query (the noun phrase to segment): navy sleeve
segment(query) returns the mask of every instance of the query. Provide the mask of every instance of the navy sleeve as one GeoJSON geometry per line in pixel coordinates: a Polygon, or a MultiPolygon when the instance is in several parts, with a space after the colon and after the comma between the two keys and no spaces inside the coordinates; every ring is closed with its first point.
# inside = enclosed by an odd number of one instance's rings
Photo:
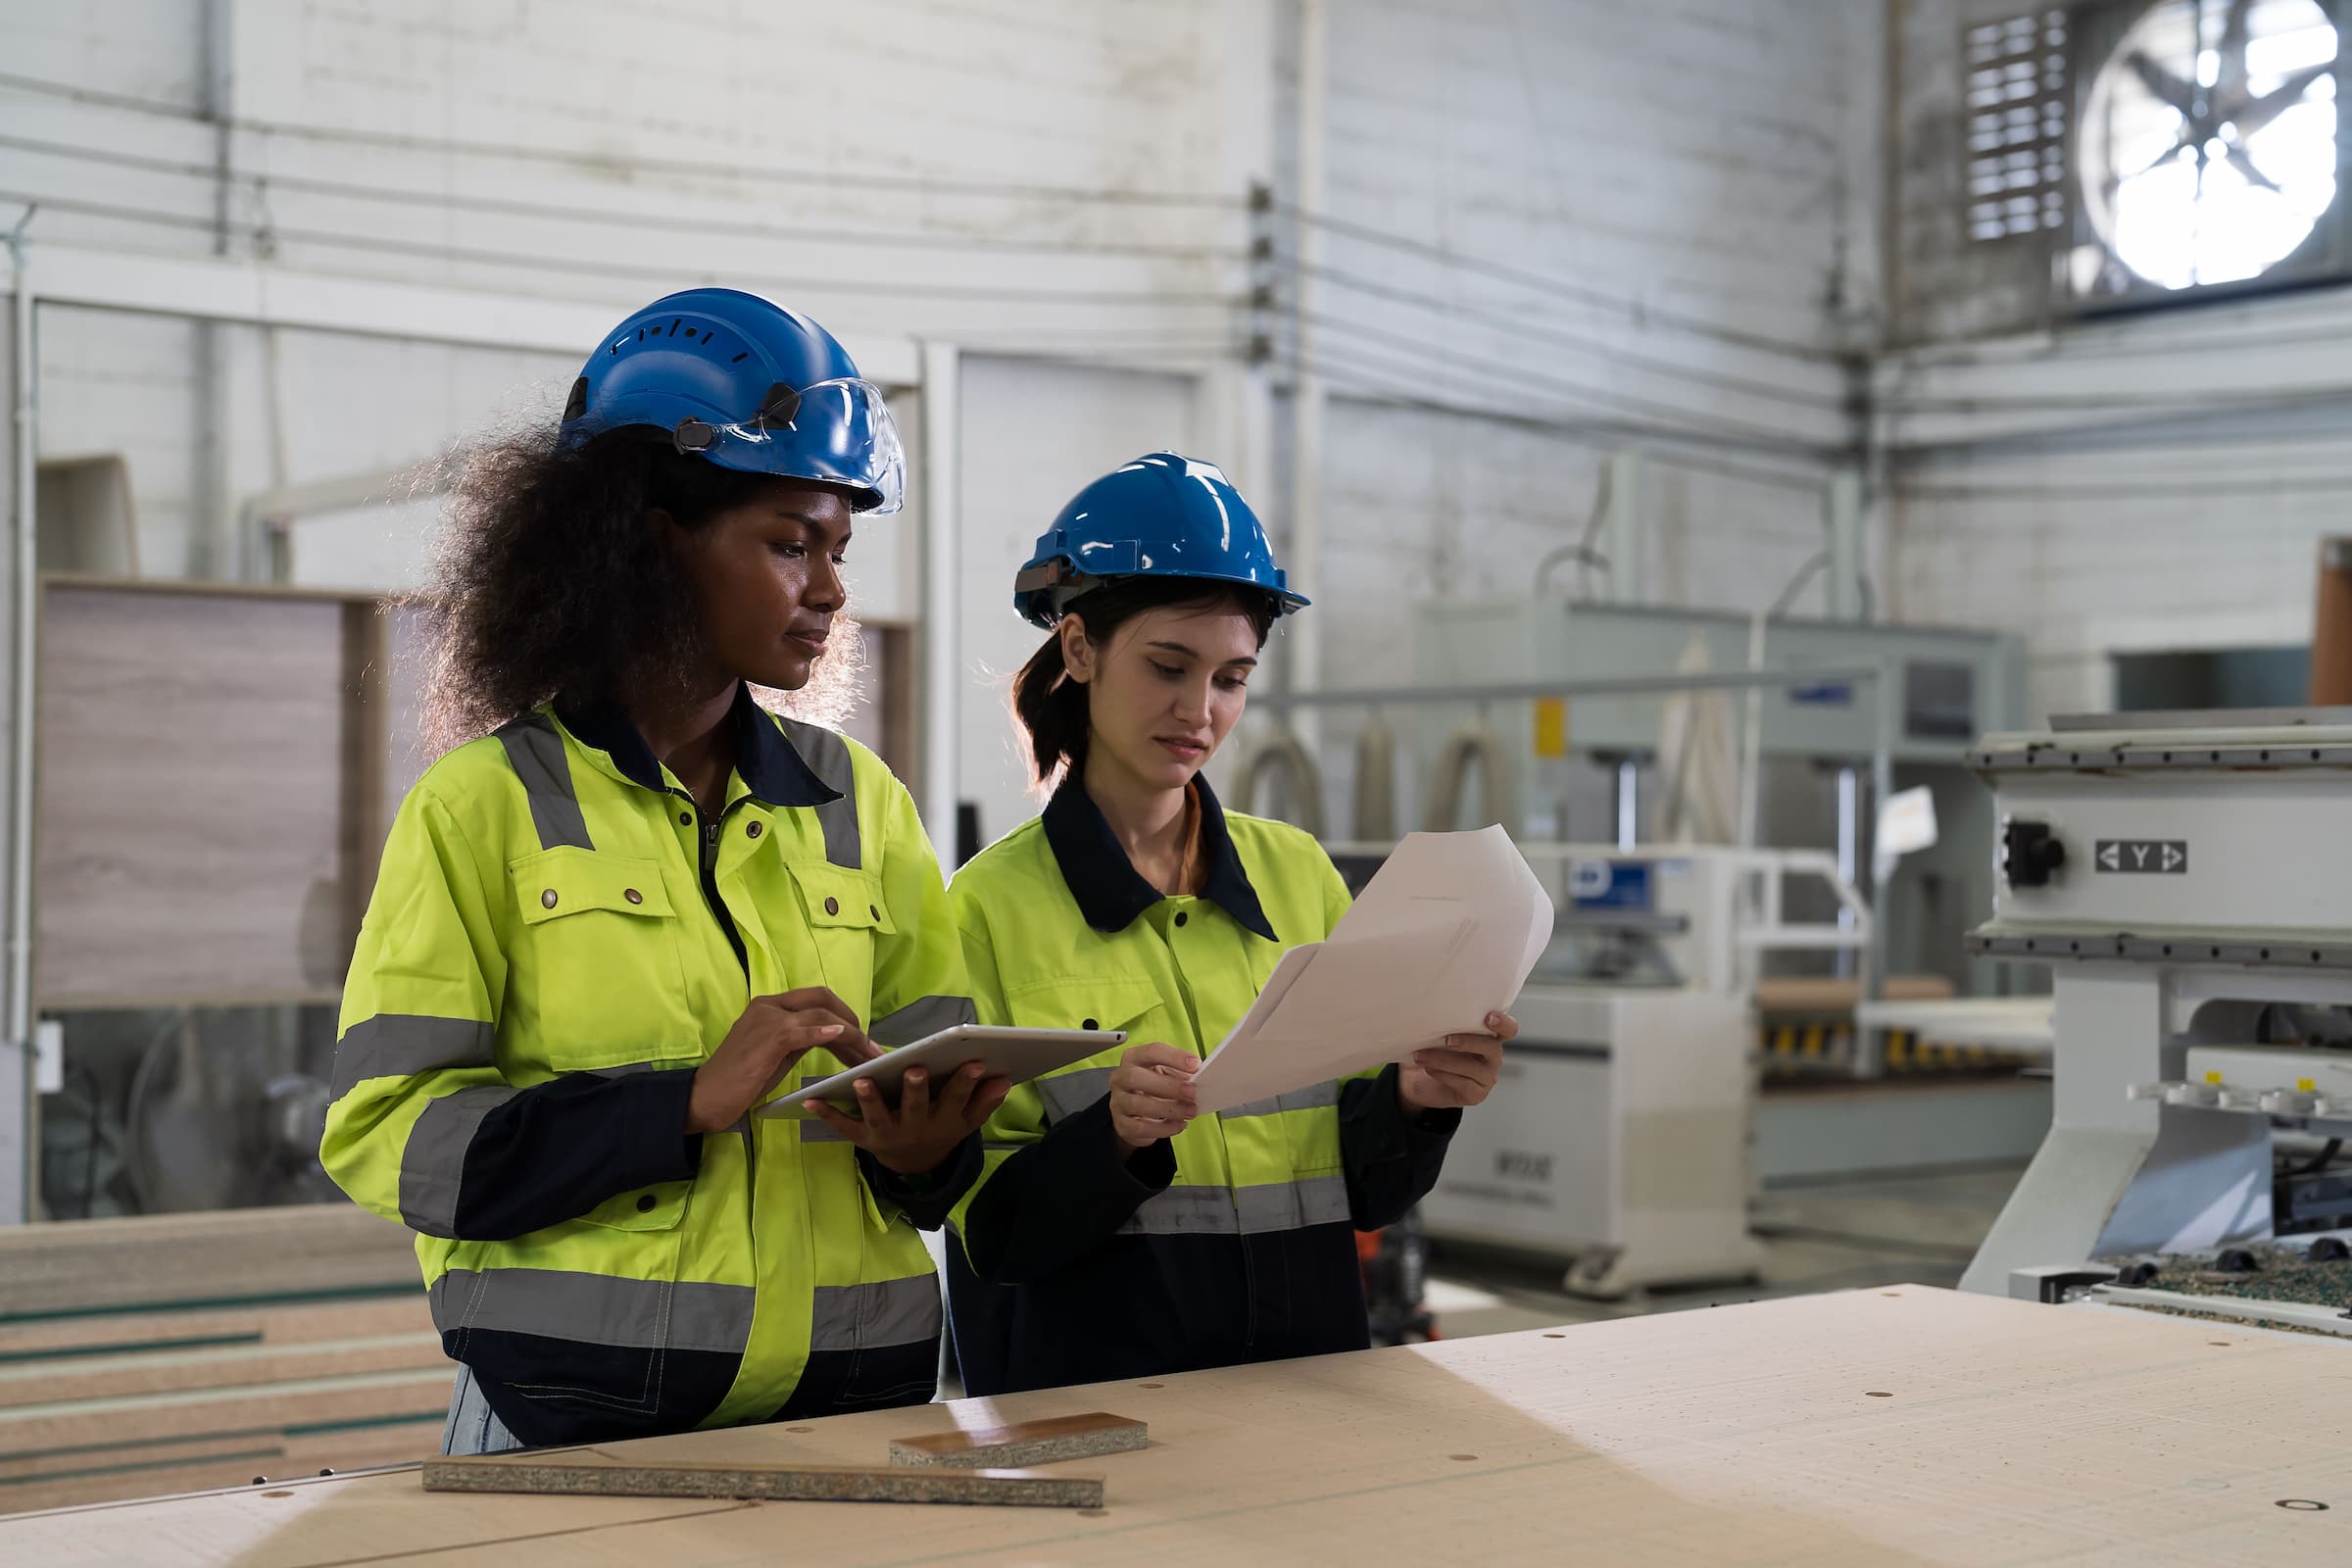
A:
{"type": "Polygon", "coordinates": [[[482,1116],[466,1146],[455,1211],[454,1240],[504,1241],[582,1216],[620,1193],[661,1183],[693,1180],[699,1168],[702,1141],[685,1131],[695,1072],[690,1068],[608,1077],[589,1072],[570,1073],[509,1094],[482,1116]]]}
{"type": "Polygon", "coordinates": [[[1343,1160],[1352,1222],[1357,1230],[1378,1230],[1396,1222],[1436,1186],[1449,1141],[1463,1115],[1458,1108],[1410,1114],[1403,1107],[1397,1094],[1398,1067],[1391,1063],[1375,1080],[1356,1079],[1343,1083],[1340,1105],[1343,1160]]]}
{"type": "Polygon", "coordinates": [[[946,1222],[952,1209],[981,1174],[984,1159],[981,1137],[975,1130],[934,1171],[911,1177],[896,1173],[862,1149],[858,1152],[858,1161],[865,1183],[878,1200],[895,1206],[921,1231],[937,1230],[946,1222]]]}
{"type": "Polygon", "coordinates": [[[961,1229],[965,1250],[976,1273],[989,1284],[1009,1285],[1038,1282],[1067,1267],[1108,1240],[1145,1201],[1173,1183],[1176,1167],[1174,1151],[1162,1140],[1131,1154],[1115,1136],[1106,1095],[1080,1111],[1053,1124],[1037,1142],[1007,1156],[971,1202],[961,1229]]]}

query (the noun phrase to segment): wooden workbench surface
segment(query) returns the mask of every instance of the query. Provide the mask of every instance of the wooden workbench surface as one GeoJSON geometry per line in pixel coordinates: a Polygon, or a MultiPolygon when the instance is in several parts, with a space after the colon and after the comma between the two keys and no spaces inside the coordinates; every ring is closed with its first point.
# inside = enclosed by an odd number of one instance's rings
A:
{"type": "Polygon", "coordinates": [[[1151,1447],[1071,1465],[1108,1478],[1108,1507],[1098,1515],[1053,1510],[424,1494],[413,1470],[0,1519],[0,1564],[236,1564],[248,1568],[429,1560],[436,1568],[639,1564],[1096,1562],[1191,1568],[1237,1563],[1702,1564],[1725,1568],[1906,1564],[2352,1564],[2352,1345],[2093,1308],[2055,1308],[1910,1287],[1665,1314],[1523,1334],[632,1445],[663,1456],[872,1465],[896,1436],[1102,1409],[1149,1421],[1151,1447]]]}

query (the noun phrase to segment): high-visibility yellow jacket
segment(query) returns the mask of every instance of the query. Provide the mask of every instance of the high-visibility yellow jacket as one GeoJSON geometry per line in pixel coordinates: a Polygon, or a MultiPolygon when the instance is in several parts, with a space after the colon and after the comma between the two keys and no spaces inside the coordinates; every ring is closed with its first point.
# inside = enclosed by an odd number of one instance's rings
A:
{"type": "MultiPolygon", "coordinates": [[[[928,1399],[936,1385],[940,1289],[916,1225],[935,1226],[980,1165],[977,1138],[926,1181],[899,1179],[816,1122],[757,1116],[706,1138],[684,1133],[692,1077],[755,996],[828,985],[888,1044],[971,1018],[968,992],[938,868],[906,792],[874,755],[832,731],[775,718],[737,695],[738,765],[721,814],[705,814],[616,707],[544,709],[442,759],[410,793],[392,829],[345,992],[322,1161],[355,1200],[413,1227],[436,1324],[451,1356],[469,1365],[499,1417],[527,1446],[578,1442],[928,1399]]],[[[794,1069],[799,1082],[840,1070],[831,1054],[812,1053],[794,1069]]]]}
{"type": "Polygon", "coordinates": [[[1397,1099],[1395,1067],[1199,1118],[1177,1137],[1129,1155],[1114,1138],[1105,1087],[1125,1048],[1156,1041],[1204,1056],[1243,1016],[1288,947],[1324,939],[1350,902],[1338,872],[1314,839],[1289,825],[1222,811],[1205,779],[1195,781],[1206,876],[1199,896],[1164,897],[1136,871],[1080,782],[1061,785],[1044,813],[964,865],[950,890],[982,1023],[1127,1031],[1127,1043],[1015,1089],[989,1125],[985,1173],[954,1211],[948,1272],[956,1348],[967,1392],[990,1394],[1364,1348],[1369,1332],[1353,1231],[1391,1225],[1434,1186],[1458,1110],[1409,1116],[1397,1099]]]}

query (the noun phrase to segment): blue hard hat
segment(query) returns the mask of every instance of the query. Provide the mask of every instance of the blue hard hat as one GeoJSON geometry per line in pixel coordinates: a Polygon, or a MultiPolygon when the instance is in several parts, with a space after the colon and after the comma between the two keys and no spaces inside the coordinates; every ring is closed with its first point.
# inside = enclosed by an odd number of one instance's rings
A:
{"type": "Polygon", "coordinates": [[[1182,577],[1263,589],[1284,615],[1310,603],[1288,588],[1258,517],[1216,466],[1165,451],[1140,457],[1086,486],[1062,510],[1015,577],[1014,607],[1035,625],[1051,628],[1073,599],[1108,579],[1141,576],[1182,577]]]}
{"type": "Polygon", "coordinates": [[[852,491],[858,512],[895,513],[903,503],[905,463],[899,438],[879,388],[863,379],[841,343],[815,321],[754,294],[708,286],[666,296],[624,319],[593,352],[573,386],[562,421],[560,443],[568,450],[610,431],[628,429],[667,438],[676,448],[727,468],[840,485],[852,491]]]}

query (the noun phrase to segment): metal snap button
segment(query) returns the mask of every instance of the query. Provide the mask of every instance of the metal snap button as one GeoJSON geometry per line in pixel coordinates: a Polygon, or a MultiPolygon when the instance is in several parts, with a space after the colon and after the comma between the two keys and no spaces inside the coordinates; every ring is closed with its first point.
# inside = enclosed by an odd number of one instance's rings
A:
{"type": "Polygon", "coordinates": [[[878,922],[881,917],[878,906],[869,906],[869,916],[878,922]]]}
{"type": "Polygon", "coordinates": [[[756,821],[748,825],[747,836],[752,839],[757,839],[760,837],[763,831],[763,825],[756,821]]]}
{"type": "Polygon", "coordinates": [[[829,915],[839,915],[839,903],[837,898],[829,897],[824,902],[825,912],[829,915]]]}
{"type": "Polygon", "coordinates": [[[541,901],[544,907],[552,909],[557,906],[559,900],[558,892],[551,888],[543,892],[541,901]]]}
{"type": "Polygon", "coordinates": [[[1082,1020],[1081,1029],[1088,1031],[1096,1031],[1099,1027],[1098,1021],[1092,1017],[1082,1020]]]}
{"type": "Polygon", "coordinates": [[[679,821],[681,825],[692,825],[693,817],[691,812],[682,810],[679,814],[679,821]]]}
{"type": "Polygon", "coordinates": [[[657,1205],[657,1200],[655,1196],[649,1193],[640,1196],[637,1201],[637,1207],[640,1212],[652,1212],[657,1205]]]}
{"type": "Polygon", "coordinates": [[[641,892],[633,888],[624,889],[624,898],[631,905],[641,905],[645,902],[641,892]]]}
{"type": "Polygon", "coordinates": [[[1174,917],[1174,925],[1181,927],[1187,924],[1189,917],[1188,912],[1178,911],[1174,917]]]}

